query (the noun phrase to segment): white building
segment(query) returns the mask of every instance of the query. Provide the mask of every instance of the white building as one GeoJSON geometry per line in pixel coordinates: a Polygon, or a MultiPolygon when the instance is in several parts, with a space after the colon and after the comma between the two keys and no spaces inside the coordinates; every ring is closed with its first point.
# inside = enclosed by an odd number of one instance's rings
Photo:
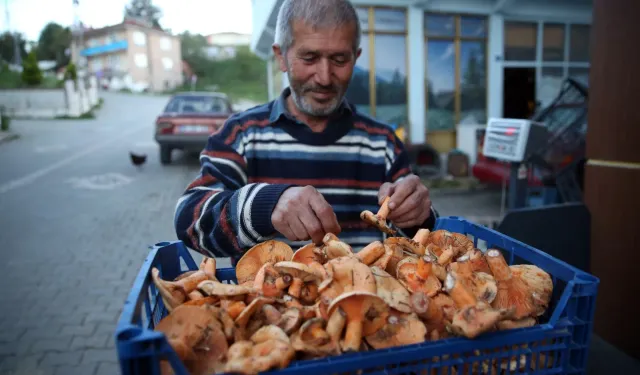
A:
{"type": "MultiPolygon", "coordinates": [[[[464,144],[457,137],[459,126],[469,125],[484,126],[488,117],[529,117],[537,101],[542,105],[548,104],[557,93],[564,78],[572,76],[586,81],[589,73],[589,39],[592,8],[591,0],[351,0],[357,7],[363,31],[361,53],[347,97],[359,108],[386,122],[407,127],[408,143],[416,144],[429,143],[442,153],[464,144]]],[[[278,11],[283,0],[253,0],[253,33],[251,45],[253,52],[268,60],[270,96],[274,99],[287,84],[286,76],[280,73],[273,61],[272,46],[278,11]]]]}
{"type": "Polygon", "coordinates": [[[207,35],[206,38],[208,45],[205,52],[209,58],[216,59],[226,59],[235,57],[238,48],[249,46],[251,42],[251,35],[232,32],[224,32],[222,33],[218,33],[207,35]]]}

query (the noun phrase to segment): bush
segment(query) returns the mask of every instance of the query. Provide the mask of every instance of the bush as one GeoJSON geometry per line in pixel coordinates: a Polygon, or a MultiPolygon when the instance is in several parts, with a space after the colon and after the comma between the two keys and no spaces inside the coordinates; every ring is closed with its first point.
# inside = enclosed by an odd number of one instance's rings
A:
{"type": "Polygon", "coordinates": [[[23,63],[23,67],[22,78],[23,82],[28,86],[37,86],[41,84],[42,80],[42,73],[39,68],[35,48],[27,56],[27,57],[23,63]]]}
{"type": "Polygon", "coordinates": [[[76,67],[74,63],[69,63],[65,69],[64,80],[72,80],[75,82],[77,79],[77,71],[76,67]]]}

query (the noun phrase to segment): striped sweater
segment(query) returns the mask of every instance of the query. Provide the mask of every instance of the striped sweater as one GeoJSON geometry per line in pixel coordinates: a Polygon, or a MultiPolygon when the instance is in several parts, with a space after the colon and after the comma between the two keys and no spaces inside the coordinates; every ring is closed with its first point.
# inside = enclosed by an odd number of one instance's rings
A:
{"type": "MultiPolygon", "coordinates": [[[[324,132],[315,133],[288,113],[285,103],[288,89],[276,100],[230,117],[218,132],[210,136],[206,147],[200,155],[201,169],[199,176],[189,185],[176,205],[175,222],[177,237],[192,249],[208,256],[237,258],[257,243],[273,238],[284,241],[295,248],[304,244],[290,241],[274,231],[270,216],[281,194],[289,187],[310,185],[316,188],[333,208],[342,230],[339,237],[357,250],[376,240],[383,240],[382,233],[362,222],[359,216],[364,209],[375,212],[379,209],[377,194],[383,182],[395,182],[410,174],[409,161],[403,145],[391,128],[359,112],[345,101],[324,132]]],[[[422,227],[433,228],[435,212],[422,227]]],[[[417,228],[403,231],[411,237],[417,228]]]]}

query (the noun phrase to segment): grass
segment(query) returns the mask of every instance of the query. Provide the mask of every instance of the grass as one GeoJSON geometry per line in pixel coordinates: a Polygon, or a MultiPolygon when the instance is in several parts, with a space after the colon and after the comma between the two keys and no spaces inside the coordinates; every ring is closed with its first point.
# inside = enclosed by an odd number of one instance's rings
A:
{"type": "Polygon", "coordinates": [[[58,80],[55,76],[45,75],[43,77],[41,84],[36,86],[28,86],[22,81],[21,74],[17,72],[6,69],[2,69],[0,66],[0,89],[21,89],[25,88],[40,89],[56,89],[64,87],[64,83],[62,80],[58,80]]]}
{"type": "MultiPolygon", "coordinates": [[[[268,96],[266,82],[244,81],[237,81],[221,83],[209,82],[203,80],[196,83],[195,91],[208,92],[214,91],[226,94],[233,102],[237,102],[241,100],[248,100],[260,103],[266,102],[268,100],[268,96]]],[[[191,84],[185,84],[174,89],[166,91],[165,94],[173,94],[178,92],[191,91],[191,84]]]]}

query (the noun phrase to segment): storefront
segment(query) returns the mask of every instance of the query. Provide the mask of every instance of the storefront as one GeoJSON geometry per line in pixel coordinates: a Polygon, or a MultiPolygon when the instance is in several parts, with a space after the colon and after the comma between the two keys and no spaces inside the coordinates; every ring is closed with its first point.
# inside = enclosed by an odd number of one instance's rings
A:
{"type": "MultiPolygon", "coordinates": [[[[358,60],[347,96],[360,109],[383,121],[407,128],[408,142],[415,144],[428,143],[444,153],[460,146],[458,127],[468,125],[484,125],[489,117],[528,117],[537,105],[547,105],[556,94],[564,78],[571,76],[586,81],[589,73],[589,42],[591,9],[590,0],[367,0],[351,0],[357,7],[363,32],[361,56],[358,60]]],[[[269,85],[271,98],[276,97],[288,81],[274,63],[271,51],[278,9],[283,0],[256,0],[254,4],[254,32],[251,46],[253,51],[269,61],[269,85]]]]}

